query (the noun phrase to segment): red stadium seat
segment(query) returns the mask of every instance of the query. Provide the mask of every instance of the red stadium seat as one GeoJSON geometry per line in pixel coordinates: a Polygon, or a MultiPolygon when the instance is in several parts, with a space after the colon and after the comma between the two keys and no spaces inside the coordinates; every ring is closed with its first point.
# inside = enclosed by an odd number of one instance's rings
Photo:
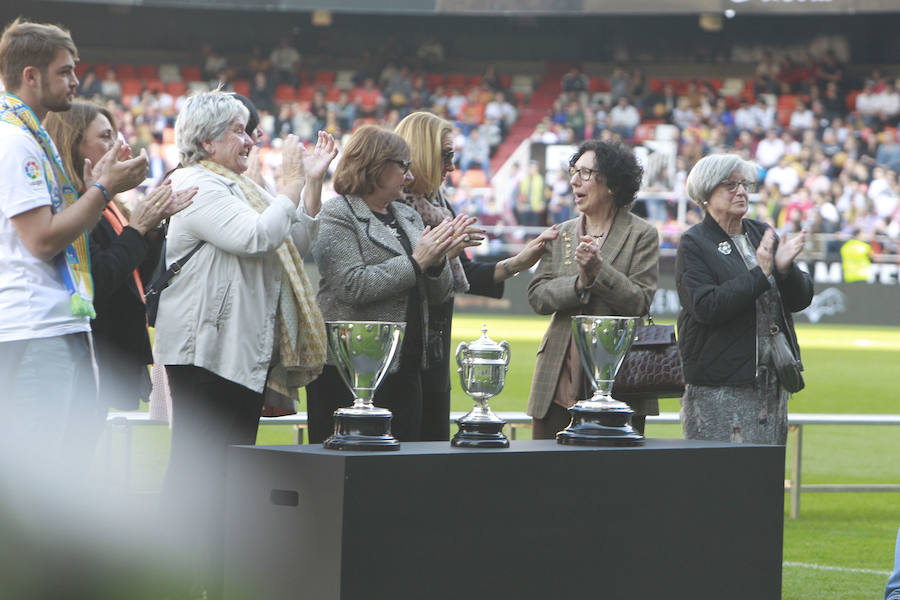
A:
{"type": "Polygon", "coordinates": [[[156,79],[154,80],[147,80],[143,81],[143,84],[146,89],[153,91],[160,92],[160,93],[165,91],[165,84],[160,80],[156,79]]]}
{"type": "Polygon", "coordinates": [[[112,66],[108,63],[96,63],[94,66],[95,73],[99,79],[103,79],[105,77],[106,73],[112,66]]]}
{"type": "Polygon", "coordinates": [[[483,81],[483,76],[479,74],[473,75],[468,78],[467,83],[470,87],[477,87],[481,85],[483,81]]]}
{"type": "Polygon", "coordinates": [[[315,85],[304,85],[300,87],[298,97],[300,101],[305,102],[310,102],[318,89],[315,85]]]}
{"type": "Polygon", "coordinates": [[[137,73],[139,78],[147,80],[156,80],[160,79],[158,70],[155,65],[140,65],[137,69],[137,73]]]}
{"type": "Polygon", "coordinates": [[[121,81],[121,85],[123,97],[127,95],[131,96],[135,95],[139,95],[143,90],[143,86],[141,81],[136,79],[125,79],[121,81]]]}
{"type": "Polygon", "coordinates": [[[845,100],[847,109],[851,112],[854,112],[856,109],[856,98],[861,92],[861,90],[854,90],[848,92],[845,100]]]}
{"type": "Polygon", "coordinates": [[[500,75],[499,79],[501,85],[504,89],[508,89],[511,85],[512,81],[512,75],[500,75]]]}
{"type": "Polygon", "coordinates": [[[193,66],[187,65],[189,66],[182,66],[181,71],[181,77],[185,82],[202,81],[203,79],[202,73],[199,67],[193,66]]]}
{"type": "Polygon", "coordinates": [[[246,97],[249,97],[251,86],[250,81],[246,79],[235,79],[232,83],[233,91],[246,97]]]}
{"type": "Polygon", "coordinates": [[[435,87],[443,84],[444,80],[443,74],[437,73],[429,73],[426,77],[426,83],[429,89],[433,91],[435,87]]]}
{"type": "Polygon", "coordinates": [[[318,87],[329,87],[333,85],[335,80],[335,71],[324,70],[316,72],[313,82],[313,84],[318,87]]]}
{"type": "Polygon", "coordinates": [[[92,64],[84,61],[80,61],[76,63],[75,69],[75,73],[78,78],[82,79],[87,71],[91,68],[92,64]]]}
{"type": "Polygon", "coordinates": [[[479,168],[470,168],[460,177],[460,184],[466,184],[473,188],[488,187],[488,181],[484,172],[479,168]]]}
{"type": "Polygon", "coordinates": [[[325,96],[326,101],[330,102],[334,102],[338,100],[341,93],[345,91],[341,88],[333,86],[329,88],[325,96]]]}
{"type": "Polygon", "coordinates": [[[119,80],[134,79],[138,77],[137,72],[133,64],[119,64],[114,68],[116,75],[119,80]]]}
{"type": "Polygon", "coordinates": [[[172,81],[167,84],[165,89],[167,93],[175,97],[184,96],[187,92],[187,86],[185,82],[179,81],[172,81]]]}
{"type": "Polygon", "coordinates": [[[278,102],[291,102],[296,100],[297,94],[296,89],[292,86],[288,84],[279,84],[275,90],[274,99],[278,102]]]}
{"type": "Polygon", "coordinates": [[[462,74],[449,74],[445,80],[445,84],[447,87],[451,87],[463,89],[467,87],[466,76],[462,74]]]}

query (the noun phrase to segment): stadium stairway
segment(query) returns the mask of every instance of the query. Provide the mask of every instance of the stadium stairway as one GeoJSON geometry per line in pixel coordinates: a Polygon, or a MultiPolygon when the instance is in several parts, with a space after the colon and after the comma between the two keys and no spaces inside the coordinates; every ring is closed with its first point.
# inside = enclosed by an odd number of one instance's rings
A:
{"type": "Polygon", "coordinates": [[[550,63],[545,70],[528,103],[519,107],[519,117],[510,129],[509,134],[498,147],[491,161],[491,173],[496,173],[509,158],[518,146],[533,133],[537,125],[550,110],[559,95],[562,76],[569,69],[570,63],[550,63]]]}

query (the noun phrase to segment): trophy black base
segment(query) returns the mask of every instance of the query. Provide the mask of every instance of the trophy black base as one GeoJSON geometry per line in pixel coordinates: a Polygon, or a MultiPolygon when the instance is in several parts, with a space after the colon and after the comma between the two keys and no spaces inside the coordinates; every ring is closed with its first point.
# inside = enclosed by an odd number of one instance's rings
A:
{"type": "Polygon", "coordinates": [[[338,411],[334,414],[335,433],[324,441],[323,445],[326,449],[337,450],[370,451],[390,451],[399,450],[400,442],[392,436],[390,428],[391,420],[391,414],[378,415],[342,414],[338,411]]]}
{"type": "Polygon", "coordinates": [[[457,421],[460,429],[451,441],[451,445],[455,447],[482,448],[509,448],[509,441],[502,431],[505,421],[465,421],[461,419],[457,421]]]}
{"type": "Polygon", "coordinates": [[[642,446],[644,442],[644,436],[634,429],[630,422],[633,411],[629,408],[618,408],[602,410],[593,410],[580,408],[576,405],[569,409],[572,419],[570,426],[556,434],[557,443],[565,445],[596,446],[642,446]]]}

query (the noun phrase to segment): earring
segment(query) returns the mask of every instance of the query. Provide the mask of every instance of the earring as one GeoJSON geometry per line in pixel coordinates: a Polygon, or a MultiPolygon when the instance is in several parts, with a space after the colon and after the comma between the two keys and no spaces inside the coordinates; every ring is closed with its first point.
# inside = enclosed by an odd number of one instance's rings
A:
{"type": "Polygon", "coordinates": [[[613,194],[612,190],[609,188],[607,188],[607,191],[608,195],[612,196],[613,194]]]}

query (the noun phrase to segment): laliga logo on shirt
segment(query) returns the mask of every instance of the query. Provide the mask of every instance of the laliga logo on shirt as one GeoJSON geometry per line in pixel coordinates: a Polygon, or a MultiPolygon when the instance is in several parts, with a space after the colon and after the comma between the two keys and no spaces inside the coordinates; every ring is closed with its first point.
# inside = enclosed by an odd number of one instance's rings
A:
{"type": "Polygon", "coordinates": [[[32,159],[28,159],[25,163],[24,167],[26,176],[32,180],[37,180],[40,174],[40,170],[38,165],[36,161],[32,159]]]}

